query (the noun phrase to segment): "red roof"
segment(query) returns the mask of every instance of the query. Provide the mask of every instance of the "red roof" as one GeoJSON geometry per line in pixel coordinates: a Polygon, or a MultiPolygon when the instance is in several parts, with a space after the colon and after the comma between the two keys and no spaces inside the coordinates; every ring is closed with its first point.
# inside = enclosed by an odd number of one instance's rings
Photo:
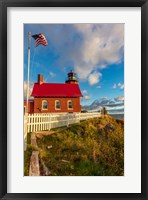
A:
{"type": "Polygon", "coordinates": [[[33,89],[31,96],[38,97],[81,97],[82,95],[82,93],[81,92],[78,84],[67,84],[63,83],[65,84],[51,83],[43,83],[41,84],[35,83],[33,89]]]}

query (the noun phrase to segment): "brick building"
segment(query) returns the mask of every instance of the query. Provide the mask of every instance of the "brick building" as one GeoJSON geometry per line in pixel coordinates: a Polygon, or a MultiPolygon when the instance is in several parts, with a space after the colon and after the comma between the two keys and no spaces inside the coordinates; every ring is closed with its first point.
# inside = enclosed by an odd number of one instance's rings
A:
{"type": "Polygon", "coordinates": [[[80,90],[76,76],[76,74],[72,71],[68,72],[68,77],[65,83],[44,83],[43,79],[43,75],[39,74],[38,77],[38,82],[34,84],[33,90],[31,96],[34,97],[34,101],[28,104],[28,111],[30,111],[30,113],[67,113],[81,112],[80,97],[82,97],[82,94],[80,90]]]}
{"type": "MultiPolygon", "coordinates": [[[[33,101],[32,99],[28,101],[28,113],[34,113],[34,99],[33,101]]],[[[25,99],[24,104],[24,115],[25,113],[27,103],[25,99]]]]}

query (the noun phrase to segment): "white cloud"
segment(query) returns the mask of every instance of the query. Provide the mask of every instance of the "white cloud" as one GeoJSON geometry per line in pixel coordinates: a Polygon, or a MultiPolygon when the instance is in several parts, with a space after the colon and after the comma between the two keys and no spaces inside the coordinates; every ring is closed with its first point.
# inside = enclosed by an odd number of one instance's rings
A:
{"type": "Polygon", "coordinates": [[[83,94],[87,94],[87,90],[83,90],[82,93],[83,94]]]}
{"type": "Polygon", "coordinates": [[[83,97],[84,100],[88,100],[91,99],[91,95],[87,95],[83,97]]]}
{"type": "MultiPolygon", "coordinates": [[[[27,97],[27,81],[24,81],[24,99],[28,98],[27,97]]],[[[29,98],[34,98],[30,96],[32,92],[33,87],[33,83],[31,82],[30,81],[29,88],[29,98]]]]}
{"type": "Polygon", "coordinates": [[[83,97],[80,99],[84,100],[88,100],[91,99],[91,95],[88,94],[87,90],[82,90],[83,97]]]}
{"type": "Polygon", "coordinates": [[[122,24],[76,24],[74,25],[77,30],[77,31],[81,33],[83,37],[83,40],[82,47],[79,53],[81,56],[81,61],[80,63],[78,59],[77,65],[76,72],[80,72],[81,71],[80,75],[82,75],[78,78],[81,78],[84,73],[86,77],[89,76],[93,69],[99,69],[107,67],[107,65],[121,62],[123,54],[124,38],[124,25],[122,24]],[[83,65],[82,60],[85,64],[85,66],[83,69],[83,65]],[[84,68],[87,69],[85,73],[84,68]]]}
{"type": "Polygon", "coordinates": [[[123,90],[124,88],[124,84],[118,83],[118,88],[119,86],[120,90],[123,90]]]}
{"type": "Polygon", "coordinates": [[[113,99],[116,101],[124,101],[124,96],[119,96],[113,99]]]}
{"type": "Polygon", "coordinates": [[[79,79],[84,81],[88,79],[88,77],[91,73],[93,69],[93,66],[87,65],[76,65],[75,68],[75,70],[79,78],[79,79]]]}
{"type": "MultiPolygon", "coordinates": [[[[80,24],[68,25],[62,24],[43,26],[45,25],[40,25],[40,29],[42,29],[42,32],[45,32],[46,37],[50,44],[47,48],[52,48],[56,52],[57,58],[54,62],[54,66],[61,67],[70,66],[74,66],[74,69],[78,76],[79,80],[88,81],[89,77],[89,84],[93,83],[98,81],[91,81],[91,75],[94,71],[98,71],[103,68],[105,68],[109,65],[119,63],[123,60],[124,36],[124,24],[110,24],[104,23],[106,24],[80,24]]],[[[43,49],[47,55],[48,58],[48,51],[43,49]]],[[[37,27],[33,30],[38,32],[37,27]]]]}
{"type": "Polygon", "coordinates": [[[120,86],[120,89],[123,90],[124,88],[124,84],[120,86]]]}
{"type": "Polygon", "coordinates": [[[100,80],[100,76],[101,78],[102,74],[96,71],[92,73],[91,73],[88,78],[88,81],[90,85],[92,85],[97,84],[100,80]]]}
{"type": "Polygon", "coordinates": [[[98,89],[100,89],[102,87],[99,85],[95,87],[98,89]]]}
{"type": "Polygon", "coordinates": [[[115,83],[112,88],[115,89],[117,88],[117,85],[115,83]]]}
{"type": "Polygon", "coordinates": [[[114,83],[113,87],[111,88],[116,89],[118,86],[120,90],[123,90],[124,88],[124,84],[119,83],[117,84],[114,83]]]}

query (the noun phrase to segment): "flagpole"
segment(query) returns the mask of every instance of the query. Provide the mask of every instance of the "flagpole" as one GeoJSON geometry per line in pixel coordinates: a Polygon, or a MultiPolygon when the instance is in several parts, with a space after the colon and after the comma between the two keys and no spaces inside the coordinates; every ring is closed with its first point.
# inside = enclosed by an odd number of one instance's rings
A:
{"type": "Polygon", "coordinates": [[[29,91],[29,85],[30,71],[30,48],[31,36],[31,32],[28,32],[28,69],[27,82],[27,97],[26,106],[26,110],[27,114],[29,109],[28,108],[29,91]]]}

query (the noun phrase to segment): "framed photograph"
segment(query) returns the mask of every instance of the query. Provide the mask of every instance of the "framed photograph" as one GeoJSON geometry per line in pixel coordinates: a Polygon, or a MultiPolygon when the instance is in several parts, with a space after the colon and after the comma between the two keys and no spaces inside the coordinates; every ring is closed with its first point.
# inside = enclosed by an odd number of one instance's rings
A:
{"type": "Polygon", "coordinates": [[[0,53],[1,57],[0,62],[0,90],[1,94],[0,117],[0,199],[93,199],[127,199],[131,198],[148,200],[147,190],[148,180],[147,170],[148,166],[147,133],[147,67],[147,22],[148,2],[136,0],[132,1],[78,1],[32,1],[20,0],[13,1],[9,0],[5,1],[0,0],[0,53]]]}

